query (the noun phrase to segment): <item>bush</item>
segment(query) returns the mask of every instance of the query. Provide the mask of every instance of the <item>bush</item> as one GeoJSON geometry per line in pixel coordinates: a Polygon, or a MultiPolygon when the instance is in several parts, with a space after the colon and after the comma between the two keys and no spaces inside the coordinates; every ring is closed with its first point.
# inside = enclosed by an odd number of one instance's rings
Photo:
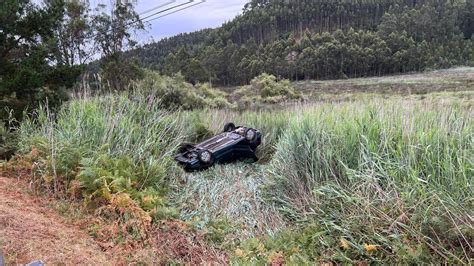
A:
{"type": "Polygon", "coordinates": [[[162,76],[155,72],[147,71],[143,79],[135,83],[135,88],[143,93],[160,100],[162,107],[169,109],[182,109],[187,110],[207,108],[222,108],[231,107],[231,104],[225,99],[226,93],[212,89],[208,84],[199,84],[194,86],[189,83],[187,83],[182,75],[178,74],[172,77],[162,76]]]}
{"type": "Polygon", "coordinates": [[[264,103],[270,103],[268,104],[278,103],[291,100],[297,100],[302,98],[301,94],[296,92],[288,80],[277,81],[276,76],[270,75],[264,73],[259,76],[254,78],[251,82],[249,86],[245,86],[235,92],[235,96],[240,97],[239,105],[248,107],[254,105],[264,103]]]}
{"type": "Polygon", "coordinates": [[[0,125],[0,160],[7,160],[11,158],[13,156],[17,149],[18,135],[15,131],[12,131],[0,125]]]}

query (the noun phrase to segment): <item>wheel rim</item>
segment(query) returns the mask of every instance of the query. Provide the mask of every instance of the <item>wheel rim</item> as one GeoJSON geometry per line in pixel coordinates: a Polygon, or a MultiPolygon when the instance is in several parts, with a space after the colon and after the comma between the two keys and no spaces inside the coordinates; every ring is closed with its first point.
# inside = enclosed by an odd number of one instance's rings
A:
{"type": "Polygon", "coordinates": [[[208,151],[204,151],[200,153],[199,157],[202,162],[206,163],[210,163],[212,158],[212,154],[208,151]]]}

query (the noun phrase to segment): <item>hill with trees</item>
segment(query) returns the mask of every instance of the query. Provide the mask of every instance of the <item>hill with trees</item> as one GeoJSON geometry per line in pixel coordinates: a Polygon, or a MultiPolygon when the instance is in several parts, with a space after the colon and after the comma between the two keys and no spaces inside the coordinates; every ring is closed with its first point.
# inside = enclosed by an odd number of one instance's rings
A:
{"type": "Polygon", "coordinates": [[[443,68],[455,65],[472,65],[474,61],[473,27],[474,5],[473,1],[457,0],[451,1],[429,0],[364,0],[360,1],[342,0],[333,1],[323,0],[288,1],[284,0],[253,0],[244,6],[242,15],[216,29],[208,29],[186,34],[182,34],[145,45],[128,53],[144,66],[169,75],[180,71],[191,83],[206,82],[222,85],[235,85],[248,84],[253,77],[266,73],[293,80],[310,79],[348,78],[390,74],[424,70],[430,68],[443,68]]]}

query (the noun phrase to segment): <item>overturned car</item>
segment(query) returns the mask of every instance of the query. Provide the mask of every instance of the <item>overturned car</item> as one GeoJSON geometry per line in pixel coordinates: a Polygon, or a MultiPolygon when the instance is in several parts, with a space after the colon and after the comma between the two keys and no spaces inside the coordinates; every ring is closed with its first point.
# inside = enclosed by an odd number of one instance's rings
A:
{"type": "Polygon", "coordinates": [[[256,153],[256,149],[261,143],[262,136],[258,130],[251,128],[239,126],[236,127],[233,123],[229,123],[224,126],[223,132],[198,144],[182,144],[178,152],[180,153],[174,159],[187,171],[194,171],[206,169],[217,163],[227,163],[241,159],[252,159],[254,162],[258,160],[256,153]]]}

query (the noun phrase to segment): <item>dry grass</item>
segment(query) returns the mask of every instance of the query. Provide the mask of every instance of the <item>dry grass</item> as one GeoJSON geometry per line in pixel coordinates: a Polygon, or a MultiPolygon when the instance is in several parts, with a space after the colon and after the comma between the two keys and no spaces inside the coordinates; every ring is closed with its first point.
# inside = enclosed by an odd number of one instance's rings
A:
{"type": "Polygon", "coordinates": [[[181,218],[188,221],[193,221],[197,226],[201,228],[210,223],[224,219],[230,221],[236,229],[234,234],[229,235],[227,241],[237,240],[269,234],[276,232],[285,227],[284,219],[279,213],[271,204],[267,204],[263,198],[262,192],[262,188],[265,184],[264,173],[265,168],[260,165],[253,165],[242,163],[236,163],[236,164],[217,166],[205,172],[201,173],[186,174],[187,181],[186,185],[178,188],[175,193],[174,198],[174,203],[181,207],[181,218]]]}
{"type": "Polygon", "coordinates": [[[308,95],[315,96],[322,93],[334,94],[357,93],[371,93],[394,94],[400,94],[404,95],[413,94],[426,94],[435,92],[450,91],[465,91],[474,90],[474,68],[470,67],[457,68],[427,72],[423,73],[409,74],[381,77],[362,78],[342,80],[316,81],[304,81],[293,83],[298,89],[308,95]]]}
{"type": "MultiPolygon", "coordinates": [[[[68,208],[64,210],[64,202],[44,195],[38,195],[33,192],[29,183],[10,172],[10,178],[0,177],[0,252],[5,256],[7,264],[24,264],[35,260],[39,260],[52,265],[64,264],[71,265],[104,265],[127,264],[131,263],[160,264],[174,263],[191,265],[202,264],[226,264],[228,260],[224,252],[210,247],[205,241],[203,236],[193,230],[191,226],[179,221],[165,221],[148,229],[148,237],[139,241],[113,242],[115,224],[97,217],[80,211],[80,206],[70,202],[66,204],[68,208]],[[112,233],[108,238],[103,235],[90,236],[92,227],[104,232],[112,233]],[[72,212],[82,214],[70,217],[72,212]]],[[[0,172],[0,176],[8,173],[0,172]]]]}
{"type": "Polygon", "coordinates": [[[0,248],[4,253],[7,264],[23,264],[35,260],[41,260],[49,264],[107,264],[113,262],[115,258],[103,251],[97,243],[81,228],[77,225],[66,222],[64,218],[53,210],[47,207],[50,203],[47,199],[28,194],[25,182],[0,177],[0,248]]]}

